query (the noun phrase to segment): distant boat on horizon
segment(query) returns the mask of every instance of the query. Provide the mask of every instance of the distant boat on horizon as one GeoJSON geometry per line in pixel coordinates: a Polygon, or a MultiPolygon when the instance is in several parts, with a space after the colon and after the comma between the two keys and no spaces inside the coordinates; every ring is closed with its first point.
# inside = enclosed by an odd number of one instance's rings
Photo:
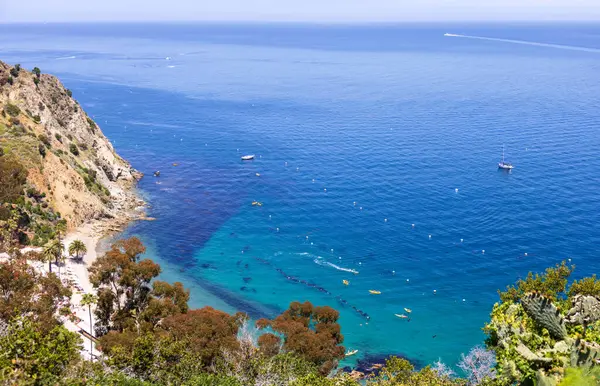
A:
{"type": "Polygon", "coordinates": [[[515,167],[510,163],[505,161],[504,149],[504,145],[503,144],[502,159],[498,164],[498,168],[502,169],[509,170],[513,169],[515,167]]]}
{"type": "Polygon", "coordinates": [[[245,155],[240,158],[243,160],[253,160],[255,157],[255,155],[245,155]]]}

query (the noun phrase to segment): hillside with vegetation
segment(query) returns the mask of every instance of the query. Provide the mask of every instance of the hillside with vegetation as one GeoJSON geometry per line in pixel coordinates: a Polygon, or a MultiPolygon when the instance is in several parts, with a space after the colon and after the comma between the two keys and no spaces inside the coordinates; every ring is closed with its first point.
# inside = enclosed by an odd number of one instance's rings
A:
{"type": "Polygon", "coordinates": [[[129,164],[116,154],[111,144],[94,121],[83,111],[70,90],[66,89],[56,77],[42,73],[38,67],[29,72],[19,65],[10,66],[0,61],[0,199],[3,204],[0,208],[0,221],[13,221],[18,229],[10,230],[17,233],[21,244],[42,245],[51,238],[54,226],[62,219],[69,229],[91,219],[125,216],[125,209],[141,204],[131,189],[139,175],[129,164]]]}

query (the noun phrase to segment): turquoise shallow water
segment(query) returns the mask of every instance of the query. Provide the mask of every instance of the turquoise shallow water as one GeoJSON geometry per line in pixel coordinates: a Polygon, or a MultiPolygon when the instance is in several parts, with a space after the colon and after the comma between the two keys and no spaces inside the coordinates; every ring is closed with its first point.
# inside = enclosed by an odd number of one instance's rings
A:
{"type": "Polygon", "coordinates": [[[193,306],[210,305],[230,311],[241,310],[256,316],[274,316],[295,299],[330,305],[339,310],[347,347],[359,349],[359,355],[398,353],[425,364],[441,358],[450,363],[484,338],[481,330],[500,289],[527,273],[572,257],[579,276],[597,272],[596,247],[600,239],[598,156],[600,25],[497,25],[319,26],[297,25],[65,25],[0,27],[1,59],[58,74],[113,142],[118,152],[148,176],[139,184],[157,221],[137,223],[126,233],[139,235],[148,244],[148,254],[162,264],[164,279],[183,281],[192,291],[193,306]],[[496,169],[503,145],[516,168],[510,174],[496,169]],[[524,43],[442,36],[445,32],[513,40],[524,43]],[[413,310],[410,322],[394,317],[406,307],[413,310]],[[242,163],[241,154],[256,153],[256,161],[242,163]],[[150,176],[153,170],[162,170],[160,179],[150,176]],[[382,291],[380,296],[369,295],[370,288],[382,291]],[[263,207],[251,206],[253,200],[262,201],[263,207]]]}

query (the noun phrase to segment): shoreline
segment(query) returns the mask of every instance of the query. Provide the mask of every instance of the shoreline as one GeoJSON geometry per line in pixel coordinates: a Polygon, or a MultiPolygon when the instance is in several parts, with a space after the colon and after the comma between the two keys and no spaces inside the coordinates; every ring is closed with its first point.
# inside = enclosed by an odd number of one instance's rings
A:
{"type": "MultiPolygon", "coordinates": [[[[108,245],[103,245],[102,241],[123,231],[134,222],[153,219],[146,216],[147,204],[141,198],[135,186],[130,186],[124,188],[117,197],[113,211],[109,216],[103,218],[90,220],[68,231],[63,239],[65,263],[61,269],[73,282],[72,289],[71,304],[73,313],[80,321],[74,322],[63,318],[64,325],[70,330],[79,334],[83,340],[82,354],[98,357],[102,355],[95,347],[95,342],[91,341],[81,330],[95,336],[90,319],[90,310],[85,306],[80,305],[84,294],[91,294],[96,295],[96,291],[90,281],[88,270],[95,260],[109,249],[108,245]],[[73,259],[68,252],[69,244],[75,240],[79,240],[83,242],[87,250],[81,261],[73,259]],[[91,344],[91,353],[89,350],[91,344]]],[[[94,309],[92,305],[91,310],[93,316],[94,309]]]]}

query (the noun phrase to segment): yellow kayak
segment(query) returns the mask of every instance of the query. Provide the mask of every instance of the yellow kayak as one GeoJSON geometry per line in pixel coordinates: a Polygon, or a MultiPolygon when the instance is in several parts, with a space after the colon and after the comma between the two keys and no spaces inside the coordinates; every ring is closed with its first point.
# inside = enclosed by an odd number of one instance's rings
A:
{"type": "Polygon", "coordinates": [[[343,284],[345,285],[349,285],[349,281],[347,280],[343,280],[343,284]]]}
{"type": "Polygon", "coordinates": [[[369,290],[369,293],[372,294],[376,295],[381,294],[381,291],[373,290],[369,290]]]}
{"type": "Polygon", "coordinates": [[[408,308],[404,308],[404,309],[407,313],[411,313],[412,311],[412,310],[408,308]]]}
{"type": "Polygon", "coordinates": [[[253,204],[251,205],[256,206],[262,206],[262,203],[257,201],[255,201],[251,203],[253,204]]]}

